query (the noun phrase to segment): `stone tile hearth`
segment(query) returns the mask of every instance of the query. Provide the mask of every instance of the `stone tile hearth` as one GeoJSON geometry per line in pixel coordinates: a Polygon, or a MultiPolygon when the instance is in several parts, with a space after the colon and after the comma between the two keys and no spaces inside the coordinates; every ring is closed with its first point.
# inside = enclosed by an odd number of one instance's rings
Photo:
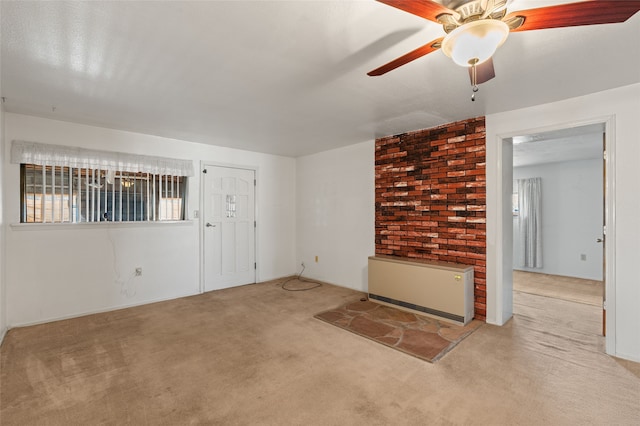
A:
{"type": "Polygon", "coordinates": [[[475,320],[465,326],[460,326],[395,308],[369,301],[358,301],[349,303],[341,307],[317,314],[316,318],[398,350],[431,362],[435,362],[456,346],[461,341],[484,323],[475,320]]]}

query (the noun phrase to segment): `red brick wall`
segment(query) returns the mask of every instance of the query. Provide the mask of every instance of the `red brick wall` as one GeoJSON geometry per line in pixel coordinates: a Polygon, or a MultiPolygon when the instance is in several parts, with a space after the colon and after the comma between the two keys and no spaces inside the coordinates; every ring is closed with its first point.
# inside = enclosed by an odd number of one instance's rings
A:
{"type": "Polygon", "coordinates": [[[475,318],[484,320],[486,316],[486,185],[485,162],[485,121],[484,116],[433,128],[376,139],[375,176],[376,205],[375,234],[376,254],[435,260],[474,266],[475,296],[475,318]]]}

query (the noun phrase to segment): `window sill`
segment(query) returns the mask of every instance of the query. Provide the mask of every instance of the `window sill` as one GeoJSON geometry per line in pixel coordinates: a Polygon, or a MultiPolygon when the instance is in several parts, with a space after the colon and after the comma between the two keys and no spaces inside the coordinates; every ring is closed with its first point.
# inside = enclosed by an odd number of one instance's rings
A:
{"type": "Polygon", "coordinates": [[[193,220],[184,220],[180,221],[130,222],[101,222],[79,223],[16,223],[10,224],[11,230],[22,231],[33,231],[56,230],[103,229],[126,228],[141,228],[154,227],[177,226],[191,226],[196,222],[193,220]]]}

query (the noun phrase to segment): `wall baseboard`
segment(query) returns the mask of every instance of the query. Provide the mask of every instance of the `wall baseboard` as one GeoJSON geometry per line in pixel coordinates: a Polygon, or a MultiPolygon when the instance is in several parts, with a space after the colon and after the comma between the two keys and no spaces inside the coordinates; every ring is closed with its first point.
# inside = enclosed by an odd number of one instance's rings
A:
{"type": "Polygon", "coordinates": [[[4,329],[0,330],[0,346],[2,345],[4,338],[8,330],[8,328],[2,328],[4,329]]]}
{"type": "Polygon", "coordinates": [[[617,353],[616,354],[612,354],[613,357],[621,359],[628,361],[631,361],[636,363],[640,363],[640,358],[636,357],[632,355],[617,353]]]}
{"type": "Polygon", "coordinates": [[[37,321],[27,322],[14,324],[10,324],[10,328],[26,327],[69,319],[77,318],[97,314],[108,312],[116,311],[124,309],[156,303],[188,297],[197,295],[202,293],[197,292],[193,293],[189,293],[172,297],[154,299],[118,306],[80,312],[78,313],[45,319],[37,321]]]}
{"type": "MultiPolygon", "coordinates": [[[[81,317],[120,310],[140,306],[172,300],[199,295],[202,292],[196,291],[198,292],[192,292],[172,297],[154,299],[118,306],[85,311],[68,315],[53,317],[37,321],[33,321],[13,324],[8,328],[16,328],[32,326],[81,317]]],[[[280,277],[267,280],[260,282],[265,282],[287,278],[285,277],[280,277]]],[[[3,338],[7,330],[6,328],[2,335],[3,338]]],[[[296,275],[295,273],[290,276],[296,275]]]]}

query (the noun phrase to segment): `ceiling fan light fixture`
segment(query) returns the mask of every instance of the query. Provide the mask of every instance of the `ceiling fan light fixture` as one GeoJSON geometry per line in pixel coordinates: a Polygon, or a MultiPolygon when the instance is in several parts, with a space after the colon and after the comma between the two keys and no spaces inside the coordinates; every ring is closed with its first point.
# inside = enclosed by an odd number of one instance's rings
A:
{"type": "Polygon", "coordinates": [[[493,19],[486,19],[469,22],[463,25],[454,30],[447,35],[442,42],[442,51],[456,63],[461,66],[467,67],[474,64],[479,64],[491,58],[497,49],[504,43],[508,36],[510,31],[508,25],[499,20],[493,19]]]}

